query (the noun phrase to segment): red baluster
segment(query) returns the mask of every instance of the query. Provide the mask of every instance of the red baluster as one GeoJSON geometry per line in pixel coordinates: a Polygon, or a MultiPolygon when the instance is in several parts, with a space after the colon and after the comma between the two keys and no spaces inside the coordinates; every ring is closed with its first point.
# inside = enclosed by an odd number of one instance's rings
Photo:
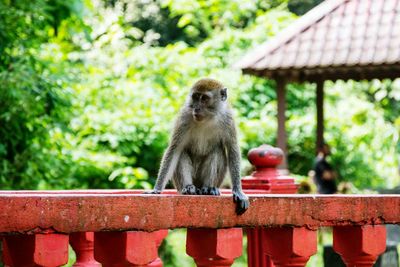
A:
{"type": "Polygon", "coordinates": [[[264,229],[262,228],[249,228],[251,229],[246,229],[247,235],[247,242],[248,262],[248,266],[253,267],[274,267],[273,263],[268,255],[264,253],[264,249],[263,249],[265,241],[262,236],[263,236],[263,233],[264,229]]]}
{"type": "Polygon", "coordinates": [[[2,254],[1,261],[4,265],[6,267],[10,266],[9,263],[11,263],[11,259],[4,239],[5,238],[1,238],[2,244],[2,254]]]}
{"type": "MultiPolygon", "coordinates": [[[[267,194],[296,193],[297,189],[294,179],[284,174],[288,171],[278,169],[277,166],[282,162],[284,155],[283,150],[267,145],[262,145],[262,146],[249,150],[248,157],[250,163],[254,165],[256,169],[251,175],[243,178],[242,183],[243,189],[247,190],[256,190],[259,193],[267,194]]],[[[247,248],[248,254],[248,265],[251,267],[272,267],[273,265],[268,255],[265,255],[264,244],[266,241],[262,238],[264,229],[260,228],[247,229],[247,234],[248,244],[247,248]]],[[[251,195],[251,191],[247,192],[251,195]]]]}
{"type": "Polygon", "coordinates": [[[242,229],[238,228],[232,228],[228,229],[187,229],[187,239],[186,248],[187,254],[191,256],[199,267],[211,266],[216,267],[231,266],[233,263],[235,258],[239,257],[242,253],[242,229]]]}
{"type": "Polygon", "coordinates": [[[333,228],[333,248],[342,258],[348,267],[371,267],[377,259],[379,255],[385,251],[386,247],[386,228],[382,225],[367,225],[365,226],[338,226],[333,228]]]}
{"type": "Polygon", "coordinates": [[[113,266],[111,267],[124,266],[150,266],[150,264],[158,258],[158,250],[156,242],[156,237],[154,233],[143,232],[139,231],[130,231],[128,232],[95,232],[94,245],[94,251],[95,259],[102,264],[103,267],[113,266]]]}
{"type": "Polygon", "coordinates": [[[3,243],[3,239],[0,235],[0,263],[3,263],[4,254],[3,243]]]}
{"type": "Polygon", "coordinates": [[[102,265],[96,261],[95,262],[94,255],[94,232],[80,232],[78,233],[74,233],[70,234],[70,243],[75,252],[76,256],[76,261],[73,266],[76,267],[99,267],[102,265]]]}
{"type": "MultiPolygon", "coordinates": [[[[156,243],[157,249],[159,248],[163,240],[168,234],[168,230],[160,230],[153,233],[155,237],[155,241],[156,243]]],[[[162,261],[158,256],[157,259],[150,263],[149,266],[154,267],[162,267],[163,265],[162,261]]]]}
{"type": "Polygon", "coordinates": [[[4,249],[5,253],[4,262],[6,266],[17,266],[32,267],[36,266],[49,267],[61,266],[68,262],[68,235],[58,234],[37,234],[33,235],[22,235],[8,236],[4,238],[4,249]]]}
{"type": "Polygon", "coordinates": [[[5,239],[6,238],[2,238],[2,262],[4,265],[5,266],[10,266],[10,265],[12,262],[9,251],[7,247],[7,245],[5,239]]]}
{"type": "Polygon", "coordinates": [[[311,256],[317,252],[317,232],[303,227],[298,228],[288,227],[284,227],[280,228],[268,228],[264,229],[263,236],[265,241],[264,246],[264,252],[270,256],[273,262],[276,267],[301,267],[305,266],[311,256]]]}

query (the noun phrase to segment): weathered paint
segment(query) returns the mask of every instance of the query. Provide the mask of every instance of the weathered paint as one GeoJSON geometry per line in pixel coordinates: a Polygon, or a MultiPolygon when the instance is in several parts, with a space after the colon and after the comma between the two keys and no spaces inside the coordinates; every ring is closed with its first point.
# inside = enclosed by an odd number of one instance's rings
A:
{"type": "Polygon", "coordinates": [[[65,233],[89,231],[122,230],[134,230],[153,231],[161,229],[186,228],[220,228],[264,226],[268,227],[285,225],[298,227],[303,226],[314,229],[320,226],[383,224],[400,224],[400,195],[258,195],[250,196],[250,207],[244,214],[239,216],[235,214],[235,207],[231,196],[196,196],[162,195],[114,194],[109,193],[87,194],[38,194],[31,192],[23,194],[0,193],[0,233],[49,233],[54,232],[65,233]],[[124,219],[129,215],[129,221],[124,219]]]}

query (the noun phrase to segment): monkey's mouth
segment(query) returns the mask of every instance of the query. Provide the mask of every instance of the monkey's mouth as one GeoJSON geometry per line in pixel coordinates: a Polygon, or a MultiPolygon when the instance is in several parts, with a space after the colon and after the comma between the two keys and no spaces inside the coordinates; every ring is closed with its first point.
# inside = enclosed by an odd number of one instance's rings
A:
{"type": "Polygon", "coordinates": [[[204,116],[197,113],[193,113],[193,117],[195,121],[202,121],[204,118],[204,116]]]}

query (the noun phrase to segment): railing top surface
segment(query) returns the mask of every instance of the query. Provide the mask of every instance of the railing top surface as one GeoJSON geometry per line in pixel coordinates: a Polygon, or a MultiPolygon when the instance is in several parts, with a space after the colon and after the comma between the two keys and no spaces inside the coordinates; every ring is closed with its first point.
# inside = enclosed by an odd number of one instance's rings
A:
{"type": "Polygon", "coordinates": [[[92,190],[78,191],[0,191],[0,233],[27,233],[60,232],[65,233],[85,231],[132,230],[154,231],[160,229],[185,228],[214,228],[270,226],[306,226],[313,229],[323,226],[347,225],[384,224],[400,224],[400,195],[274,195],[250,194],[250,208],[244,214],[239,216],[235,214],[235,207],[231,196],[225,195],[216,197],[210,196],[189,196],[175,195],[172,190],[162,195],[144,195],[134,190],[92,190]]]}

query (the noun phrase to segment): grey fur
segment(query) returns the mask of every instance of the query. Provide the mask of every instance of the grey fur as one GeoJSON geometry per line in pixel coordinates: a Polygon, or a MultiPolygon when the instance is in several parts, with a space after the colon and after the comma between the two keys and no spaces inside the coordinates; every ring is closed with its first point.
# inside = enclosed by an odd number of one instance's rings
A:
{"type": "Polygon", "coordinates": [[[237,140],[237,135],[232,112],[225,100],[226,96],[226,88],[217,89],[209,88],[212,90],[199,92],[193,88],[176,121],[174,130],[168,147],[163,157],[156,184],[153,193],[160,193],[165,187],[168,180],[172,179],[175,186],[180,193],[188,194],[209,192],[214,195],[219,194],[218,187],[220,187],[226,174],[228,165],[232,183],[233,198],[237,205],[236,213],[241,214],[249,207],[248,199],[242,191],[240,172],[240,151],[237,140]]]}

